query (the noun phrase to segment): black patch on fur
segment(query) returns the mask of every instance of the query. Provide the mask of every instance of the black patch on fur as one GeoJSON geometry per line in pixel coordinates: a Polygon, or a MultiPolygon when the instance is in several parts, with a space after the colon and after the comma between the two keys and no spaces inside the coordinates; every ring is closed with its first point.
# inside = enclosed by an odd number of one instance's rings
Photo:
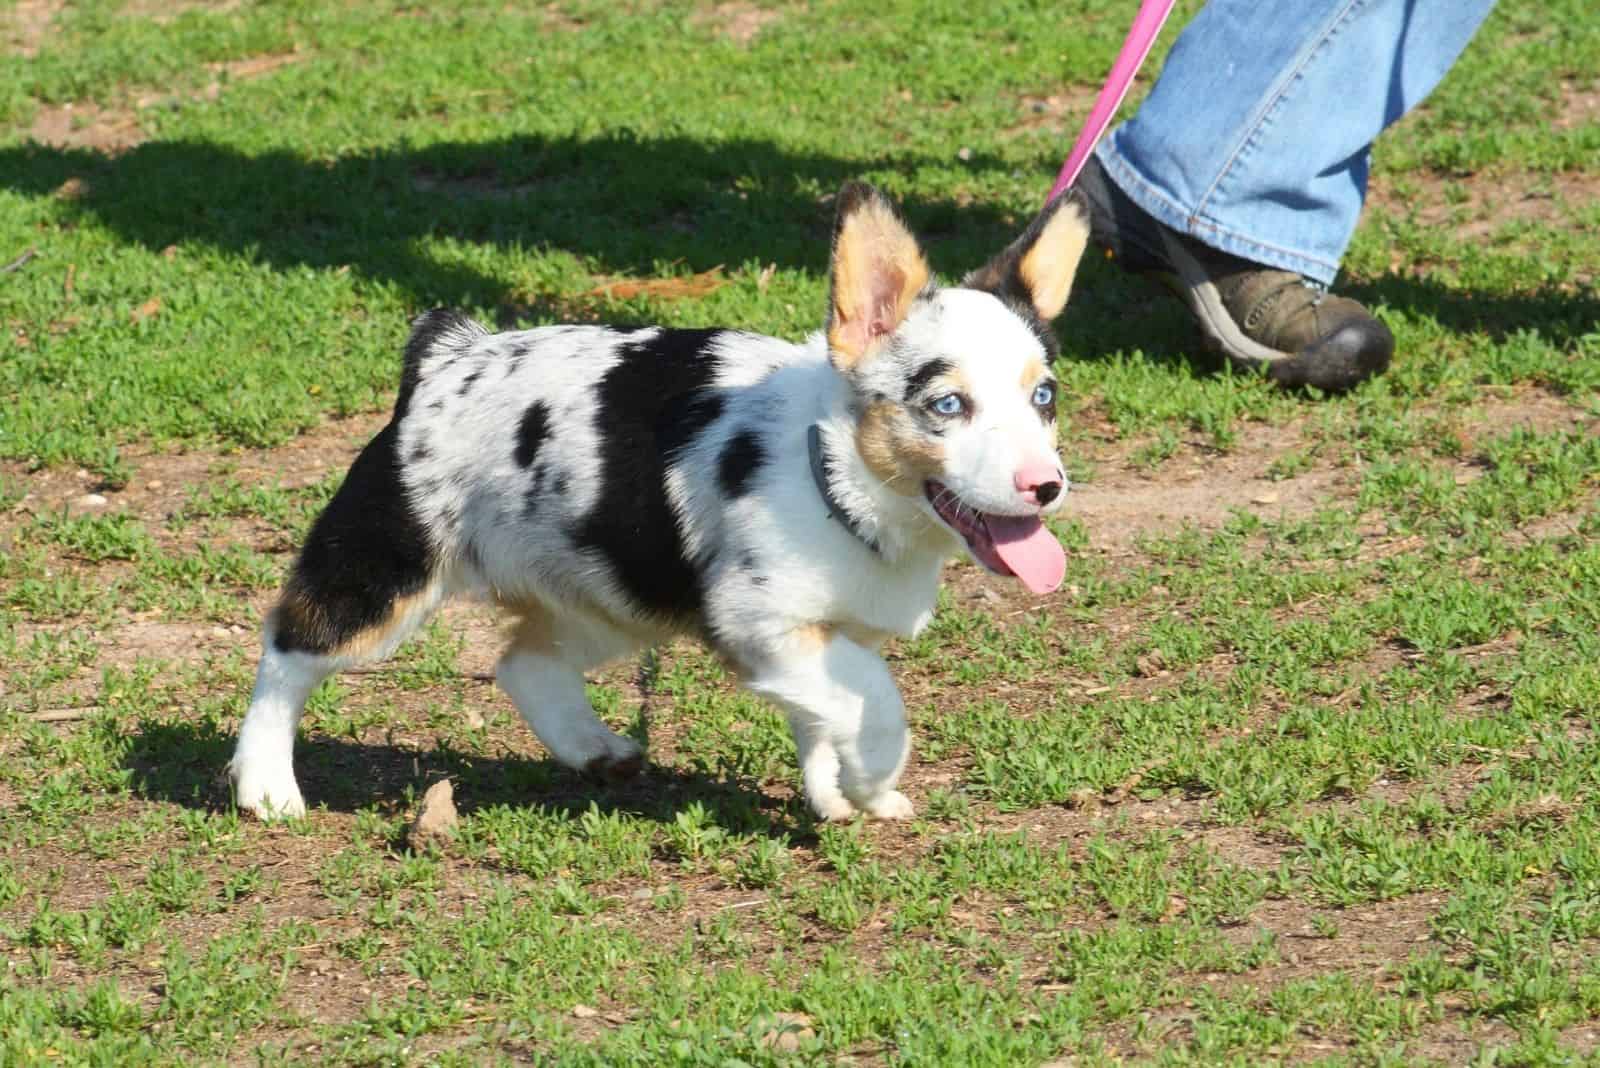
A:
{"type": "Polygon", "coordinates": [[[506,378],[514,375],[520,368],[522,362],[529,352],[529,346],[524,343],[518,343],[511,348],[506,364],[506,378]]]}
{"type": "Polygon", "coordinates": [[[941,358],[935,358],[921,365],[907,378],[907,385],[902,402],[908,404],[934,379],[950,373],[954,366],[948,361],[941,358]]]}
{"type": "Polygon", "coordinates": [[[678,454],[691,443],[697,434],[721,415],[724,405],[722,394],[701,388],[677,400],[660,428],[659,443],[664,458],[670,463],[675,461],[678,454]]]}
{"type": "Polygon", "coordinates": [[[662,330],[643,340],[626,342],[618,350],[618,360],[596,386],[595,429],[600,442],[595,476],[601,491],[593,509],[581,521],[573,539],[579,549],[601,555],[616,574],[626,592],[642,609],[659,616],[679,619],[697,615],[703,604],[700,564],[687,558],[676,516],[666,496],[665,479],[670,461],[722,412],[721,398],[708,391],[718,365],[708,352],[720,330],[662,330]]]}
{"type": "Polygon", "coordinates": [[[536,401],[528,406],[520,421],[517,433],[514,457],[519,466],[526,468],[532,464],[549,431],[549,413],[547,405],[542,401],[536,401]]]}
{"type": "Polygon", "coordinates": [[[546,484],[548,469],[547,464],[541,463],[534,467],[528,487],[524,494],[524,514],[525,518],[531,518],[538,512],[546,493],[546,484]]]}
{"type": "Polygon", "coordinates": [[[423,524],[411,507],[399,472],[401,467],[396,422],[389,423],[360,453],[336,494],[315,521],[288,580],[277,614],[274,643],[280,652],[329,653],[366,630],[387,620],[396,599],[420,591],[428,581],[436,559],[423,524]]]}
{"type": "MultiPolygon", "coordinates": [[[[472,337],[483,333],[482,328],[468,317],[452,309],[436,308],[420,314],[413,322],[412,329],[404,350],[402,375],[394,411],[397,417],[405,414],[420,378],[422,360],[439,346],[444,335],[453,334],[459,337],[472,337]]],[[[429,406],[436,411],[443,406],[439,401],[429,406]]]]}
{"type": "Polygon", "coordinates": [[[531,519],[538,511],[547,492],[548,465],[540,462],[533,470],[529,486],[524,495],[524,516],[531,519]]]}
{"type": "Polygon", "coordinates": [[[487,364],[481,363],[478,367],[467,374],[458,390],[458,396],[465,397],[469,394],[475,384],[483,376],[487,364]]]}
{"type": "Polygon", "coordinates": [[[724,498],[737,499],[749,492],[751,483],[758,470],[766,461],[765,449],[756,431],[745,427],[732,436],[724,445],[718,460],[718,483],[724,498]]]}
{"type": "Polygon", "coordinates": [[[424,462],[429,458],[431,454],[425,444],[417,443],[411,452],[409,458],[409,462],[413,464],[420,464],[424,462]]]}
{"type": "Polygon", "coordinates": [[[566,495],[569,484],[567,475],[563,472],[556,475],[550,487],[552,494],[557,497],[562,497],[566,495]]]}

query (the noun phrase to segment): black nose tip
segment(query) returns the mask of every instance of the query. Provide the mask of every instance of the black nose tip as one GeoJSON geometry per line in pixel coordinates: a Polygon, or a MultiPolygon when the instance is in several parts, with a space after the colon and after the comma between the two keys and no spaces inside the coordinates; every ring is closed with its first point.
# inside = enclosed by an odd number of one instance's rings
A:
{"type": "Polygon", "coordinates": [[[1062,483],[1054,481],[1038,484],[1034,490],[1036,498],[1041,505],[1047,505],[1059,496],[1062,490],[1062,483]]]}

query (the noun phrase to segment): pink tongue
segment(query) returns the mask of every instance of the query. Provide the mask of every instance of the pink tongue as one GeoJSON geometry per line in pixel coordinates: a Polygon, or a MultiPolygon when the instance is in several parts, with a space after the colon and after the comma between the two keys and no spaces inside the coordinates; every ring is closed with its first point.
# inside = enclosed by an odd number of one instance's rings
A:
{"type": "Polygon", "coordinates": [[[1037,517],[984,515],[984,521],[993,540],[997,555],[1033,593],[1042,594],[1054,591],[1064,579],[1066,564],[1063,550],[1037,517]]]}

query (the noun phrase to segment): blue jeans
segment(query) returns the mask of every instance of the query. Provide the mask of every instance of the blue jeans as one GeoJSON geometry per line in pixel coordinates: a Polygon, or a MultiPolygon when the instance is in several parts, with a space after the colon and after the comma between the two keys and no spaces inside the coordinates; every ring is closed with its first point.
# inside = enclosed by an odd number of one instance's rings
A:
{"type": "Polygon", "coordinates": [[[1251,0],[1211,0],[1178,37],[1151,92],[1132,119],[1115,129],[1099,148],[1098,157],[1113,182],[1160,222],[1222,251],[1330,284],[1354,230],[1366,191],[1370,145],[1379,132],[1421,101],[1443,77],[1492,8],[1494,0],[1295,0],[1283,4],[1251,0]]]}

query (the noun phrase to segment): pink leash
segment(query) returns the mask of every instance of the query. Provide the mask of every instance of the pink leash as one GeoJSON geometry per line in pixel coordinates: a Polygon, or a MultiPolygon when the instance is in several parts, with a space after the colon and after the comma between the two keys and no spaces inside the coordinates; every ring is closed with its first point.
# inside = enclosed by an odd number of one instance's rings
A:
{"type": "Polygon", "coordinates": [[[1046,200],[1047,205],[1069,188],[1075,181],[1124,98],[1136,73],[1146,58],[1174,5],[1175,0],[1141,0],[1141,5],[1108,77],[1098,96],[1083,129],[1065,162],[1046,200]]]}

